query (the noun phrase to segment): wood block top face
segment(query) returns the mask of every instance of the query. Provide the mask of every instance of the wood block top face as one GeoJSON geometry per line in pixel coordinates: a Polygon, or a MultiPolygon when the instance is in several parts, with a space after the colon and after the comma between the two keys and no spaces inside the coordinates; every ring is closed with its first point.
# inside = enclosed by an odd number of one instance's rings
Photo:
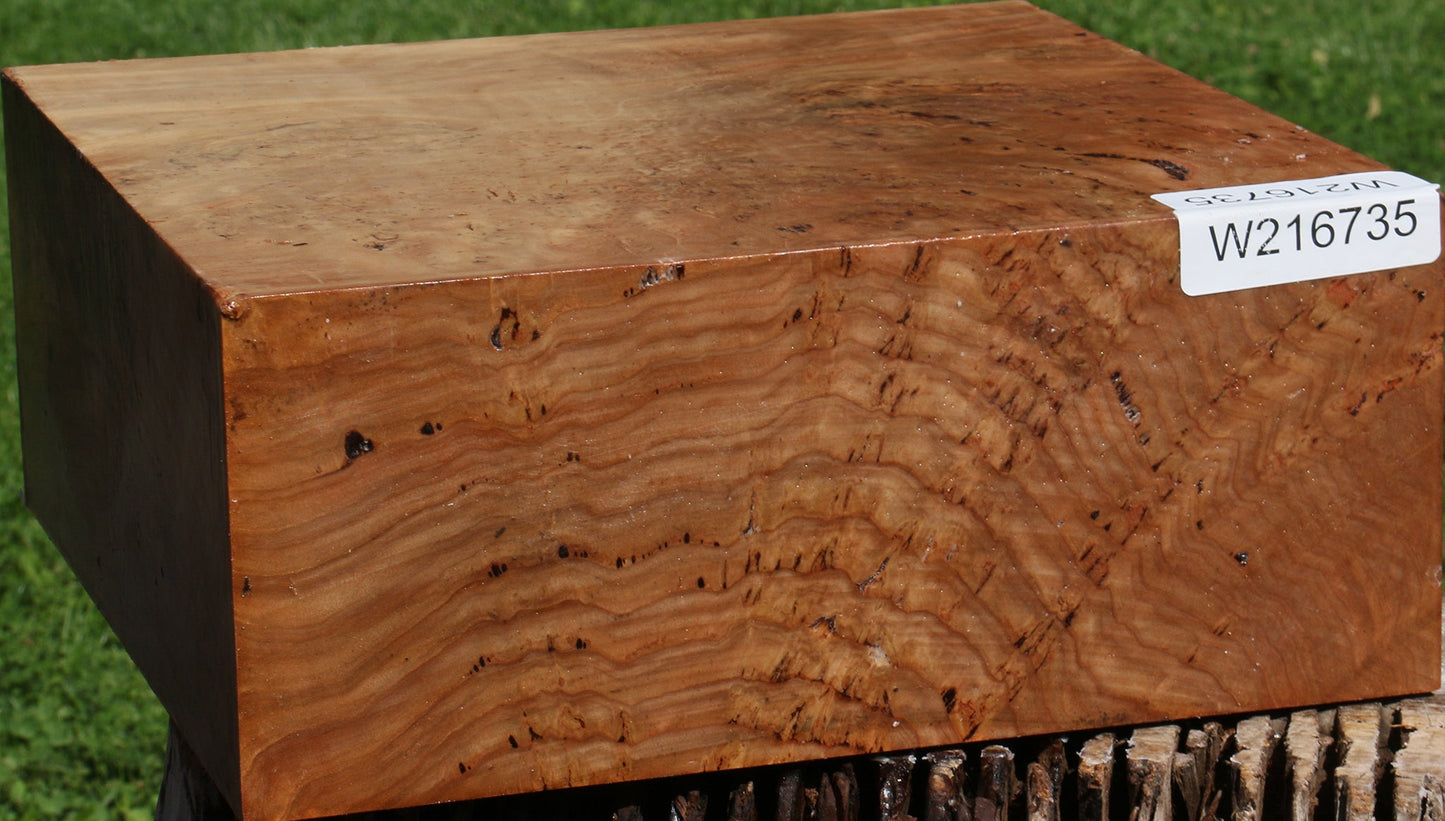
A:
{"type": "Polygon", "coordinates": [[[1372,163],[1024,3],[1003,3],[635,30],[17,69],[10,75],[220,295],[225,298],[788,251],[1170,216],[1141,194],[1376,168],[1372,163]]]}
{"type": "MultiPolygon", "coordinates": [[[[301,818],[465,798],[1196,715],[1273,709],[1434,689],[1439,677],[1441,336],[1445,313],[1440,264],[1191,299],[1178,288],[1178,229],[1153,192],[1376,170],[1376,164],[1022,3],[1003,3],[689,27],[10,70],[6,101],[12,180],[38,200],[72,177],[96,181],[133,212],[112,218],[27,207],[16,242],[17,307],[38,317],[78,298],[111,336],[46,320],[23,323],[20,341],[27,453],[61,451],[90,420],[49,411],[88,392],[54,362],[148,372],[177,338],[203,347],[185,366],[213,381],[186,406],[203,433],[224,426],[224,441],[194,471],[224,471],[226,523],[186,535],[230,580],[222,658],[234,649],[235,714],[205,757],[248,818],[301,818]],[[133,341],[86,276],[126,277],[128,269],[188,317],[181,331],[133,341]],[[90,271],[64,249],[136,234],[141,251],[90,271]],[[99,338],[135,346],[114,361],[99,338]]],[[[58,521],[67,505],[43,460],[26,466],[29,498],[58,521]]],[[[140,482],[171,459],[154,424],[125,457],[140,482]]],[[[169,421],[155,399],[111,402],[141,421],[169,421]]],[[[114,314],[155,320],[142,294],[125,292],[114,314]]],[[[123,639],[158,622],[107,612],[123,639]]]]}

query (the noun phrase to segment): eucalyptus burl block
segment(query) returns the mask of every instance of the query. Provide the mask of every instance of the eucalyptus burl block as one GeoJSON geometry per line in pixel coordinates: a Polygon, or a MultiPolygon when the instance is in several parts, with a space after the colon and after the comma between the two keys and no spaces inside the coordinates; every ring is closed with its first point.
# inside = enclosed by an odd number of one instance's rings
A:
{"type": "Polygon", "coordinates": [[[27,498],[211,774],[246,819],[286,819],[869,752],[1429,691],[1439,683],[1443,290],[1439,263],[1193,297],[1180,290],[1179,224],[1151,194],[1381,170],[1377,164],[1022,2],[695,26],[10,69],[4,83],[27,498]]]}

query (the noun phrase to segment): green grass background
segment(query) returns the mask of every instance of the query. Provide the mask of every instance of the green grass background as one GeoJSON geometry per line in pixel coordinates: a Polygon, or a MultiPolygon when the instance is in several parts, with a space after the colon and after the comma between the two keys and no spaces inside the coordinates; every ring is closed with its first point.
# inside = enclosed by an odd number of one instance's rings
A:
{"type": "MultiPolygon", "coordinates": [[[[164,754],[165,715],[57,553],[22,506],[7,208],[0,200],[0,818],[150,818],[164,754]]],[[[1438,0],[1041,0],[1040,5],[1376,158],[1434,182],[1445,177],[1445,4],[1438,0]]],[[[240,0],[227,4],[209,0],[0,0],[0,65],[162,56],[657,24],[883,7],[899,2],[817,0],[657,2],[642,0],[484,2],[479,0],[240,0]]]]}

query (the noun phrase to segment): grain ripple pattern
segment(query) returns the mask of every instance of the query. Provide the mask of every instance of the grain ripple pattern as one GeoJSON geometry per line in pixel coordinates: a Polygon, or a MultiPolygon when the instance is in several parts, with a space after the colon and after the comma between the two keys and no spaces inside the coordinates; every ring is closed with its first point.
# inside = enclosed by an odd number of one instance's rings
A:
{"type": "Polygon", "coordinates": [[[1393,466],[1415,457],[1386,427],[1409,425],[1438,440],[1438,397],[1424,395],[1438,360],[1438,306],[1417,299],[1404,272],[1190,303],[1164,275],[1170,224],[1149,230],[1104,228],[593,270],[494,281],[486,292],[449,283],[258,301],[225,328],[232,525],[243,770],[298,815],[345,799],[370,808],[478,795],[474,773],[515,792],[1053,731],[1207,706],[1230,712],[1270,699],[1317,700],[1372,673],[1359,642],[1305,652],[1274,630],[1274,614],[1310,612],[1306,597],[1360,601],[1383,589],[1433,608],[1425,567],[1380,564],[1352,546],[1403,539],[1405,517],[1371,503],[1382,495],[1427,505],[1432,492],[1393,466]],[[358,775],[375,767],[403,775],[357,790],[358,775]],[[1401,317],[1389,333],[1359,318],[1365,311],[1401,317]]]}

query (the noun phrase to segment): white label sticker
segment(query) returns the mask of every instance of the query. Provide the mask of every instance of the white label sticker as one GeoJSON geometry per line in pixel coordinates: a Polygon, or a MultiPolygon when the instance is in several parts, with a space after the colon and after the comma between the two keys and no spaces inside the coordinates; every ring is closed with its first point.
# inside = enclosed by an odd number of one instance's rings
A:
{"type": "Polygon", "coordinates": [[[1439,186],[1401,172],[1381,170],[1320,178],[1158,194],[1152,197],[1174,210],[1180,227],[1181,287],[1192,296],[1391,269],[1433,262],[1441,253],[1439,186]]]}

